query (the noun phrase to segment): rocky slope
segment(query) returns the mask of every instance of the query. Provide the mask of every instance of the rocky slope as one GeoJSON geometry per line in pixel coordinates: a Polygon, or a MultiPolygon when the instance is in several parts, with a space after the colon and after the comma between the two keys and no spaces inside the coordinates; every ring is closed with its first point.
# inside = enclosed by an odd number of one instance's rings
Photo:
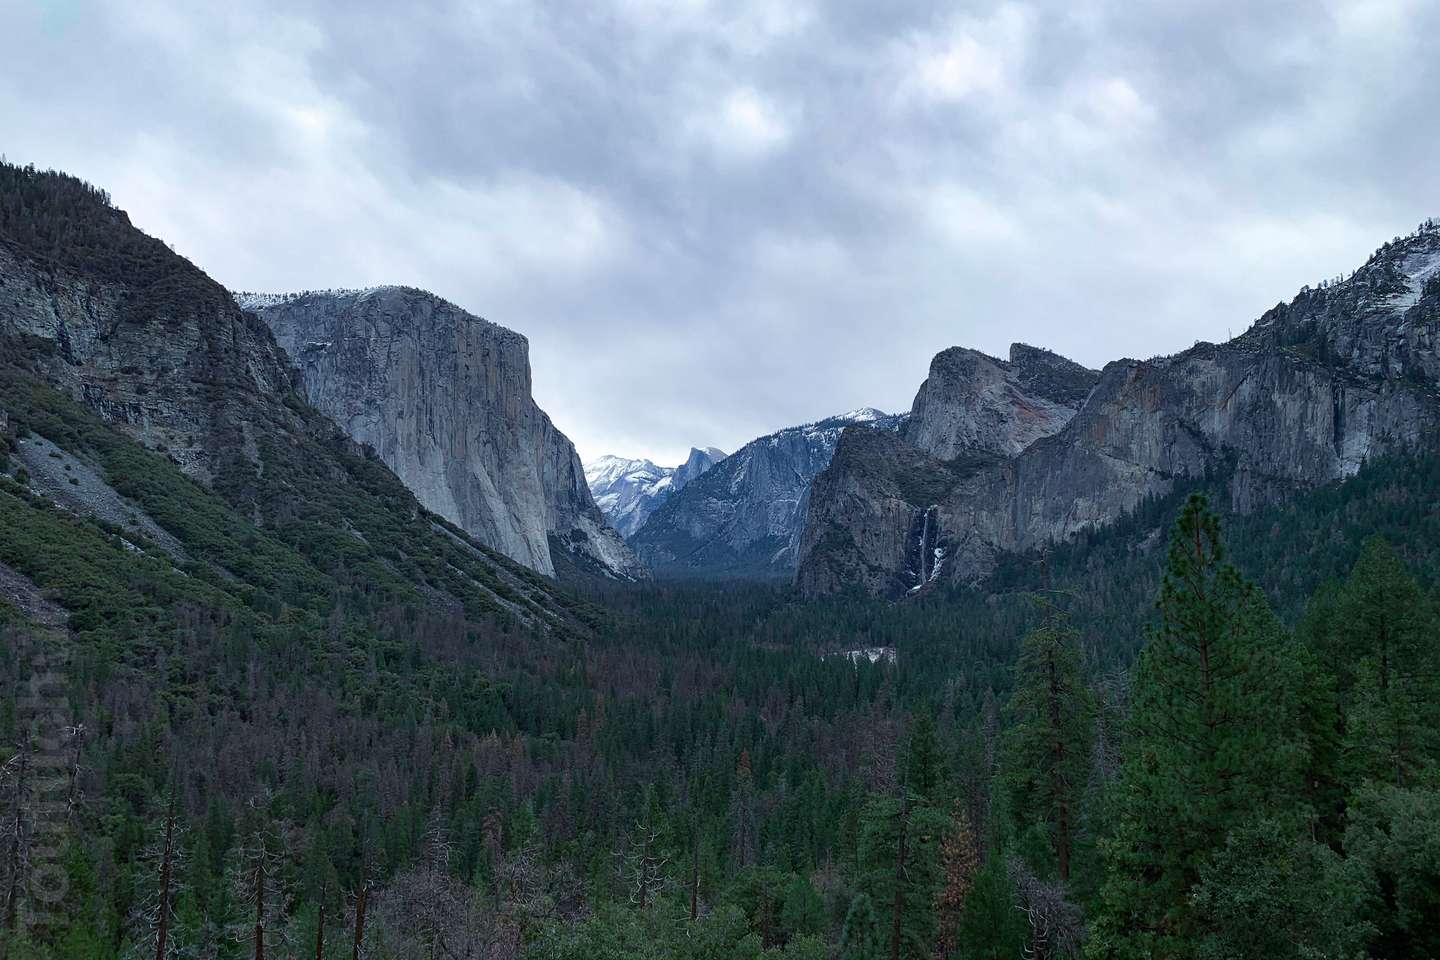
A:
{"type": "Polygon", "coordinates": [[[236,299],[264,321],[293,362],[308,401],[356,440],[371,447],[427,507],[500,552],[546,575],[572,565],[624,578],[644,577],[645,570],[595,505],[574,447],[532,400],[527,338],[424,291],[394,286],[358,291],[332,291],[280,296],[243,294],[236,299]]]}
{"type": "Polygon", "coordinates": [[[632,536],[653,512],[671,496],[725,457],[724,451],[713,448],[692,448],[686,462],[677,467],[661,467],[646,459],[630,459],[609,455],[603,456],[584,465],[585,477],[595,502],[612,526],[624,537],[632,536]]]}
{"type": "Polygon", "coordinates": [[[904,419],[867,408],[806,425],[789,428],[751,441],[662,504],[628,541],[655,572],[671,576],[788,576],[793,570],[814,477],[829,463],[843,429],[861,422],[883,431],[898,430],[904,419]]]}
{"type": "MultiPolygon", "coordinates": [[[[288,358],[264,323],[239,307],[222,287],[162,242],[135,229],[104,193],[68,176],[0,163],[0,418],[13,490],[27,490],[31,499],[14,496],[6,503],[14,521],[30,523],[29,532],[0,523],[0,539],[12,549],[10,563],[32,563],[28,576],[49,579],[65,571],[46,567],[35,545],[55,545],[34,531],[58,529],[56,515],[98,525],[143,566],[177,582],[217,584],[241,605],[279,618],[287,607],[325,609],[342,591],[367,596],[367,603],[423,603],[455,615],[554,625],[568,618],[569,601],[543,579],[426,513],[399,480],[303,399],[288,358]]],[[[73,575],[60,586],[104,591],[103,585],[73,575]]]]}
{"type": "MultiPolygon", "coordinates": [[[[1245,334],[1223,345],[1201,344],[1174,356],[1109,363],[1062,428],[1045,435],[1055,416],[1032,417],[1026,404],[1016,404],[1012,430],[994,427],[996,373],[983,361],[953,366],[952,386],[939,395],[928,382],[916,399],[916,413],[939,428],[908,428],[901,438],[847,430],[829,469],[816,480],[796,582],[812,596],[856,585],[872,593],[895,595],[937,581],[983,578],[999,551],[1027,550],[1113,520],[1145,499],[1208,475],[1225,475],[1233,509],[1244,511],[1355,472],[1366,458],[1420,445],[1440,422],[1436,334],[1440,311],[1440,230],[1429,224],[1415,234],[1386,245],[1349,279],[1301,294],[1268,312],[1245,334]],[[1032,433],[1018,422],[1046,424],[1032,433]]],[[[1048,400],[1080,397],[1083,379],[1067,367],[1071,392],[1046,390],[1048,400]]]]}

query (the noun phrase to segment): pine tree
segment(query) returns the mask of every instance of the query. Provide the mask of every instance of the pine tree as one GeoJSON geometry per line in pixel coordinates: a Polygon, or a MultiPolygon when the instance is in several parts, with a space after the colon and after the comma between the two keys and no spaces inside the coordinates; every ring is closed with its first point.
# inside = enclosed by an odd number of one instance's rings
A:
{"type": "Polygon", "coordinates": [[[1130,737],[1116,789],[1114,835],[1105,845],[1107,875],[1095,919],[1094,955],[1108,957],[1170,956],[1198,937],[1197,922],[1190,898],[1205,859],[1222,845],[1227,832],[1248,817],[1273,813],[1298,830],[1308,823],[1301,774],[1308,762],[1306,743],[1294,723],[1300,712],[1293,674],[1284,664],[1284,636],[1258,591],[1225,562],[1219,522],[1202,497],[1193,495],[1183,510],[1172,536],[1158,604],[1159,620],[1140,659],[1134,690],[1130,737]]]}
{"type": "Polygon", "coordinates": [[[1382,538],[1370,538],[1347,580],[1329,605],[1330,628],[1317,634],[1325,656],[1337,666],[1339,701],[1344,723],[1344,767],[1347,780],[1379,779],[1401,786],[1411,783],[1435,759],[1440,742],[1435,731],[1440,713],[1437,703],[1437,623],[1431,607],[1398,555],[1382,538]]]}
{"type": "Polygon", "coordinates": [[[839,944],[839,960],[880,960],[885,955],[878,920],[873,901],[869,895],[862,892],[853,898],[846,914],[839,944]]]}
{"type": "Polygon", "coordinates": [[[748,749],[742,749],[735,771],[735,784],[731,802],[731,816],[733,827],[733,847],[737,865],[743,867],[754,862],[757,843],[757,830],[755,804],[755,787],[751,761],[748,749]]]}
{"type": "Polygon", "coordinates": [[[936,806],[940,801],[939,794],[943,777],[942,764],[934,720],[928,709],[922,709],[914,715],[907,739],[902,777],[915,801],[936,806]]]}
{"type": "Polygon", "coordinates": [[[1035,826],[1047,836],[1060,881],[1069,882],[1080,806],[1090,770],[1094,712],[1091,696],[1082,674],[1078,636],[1061,613],[1050,608],[1042,625],[1031,631],[1023,641],[1016,667],[1016,690],[1009,705],[1014,722],[1005,739],[1004,784],[1007,791],[1007,807],[1020,834],[1035,826]]]}
{"type": "Polygon", "coordinates": [[[887,957],[911,960],[930,957],[938,932],[936,897],[941,885],[940,846],[946,827],[946,818],[934,808],[916,803],[908,793],[900,798],[876,798],[868,804],[863,816],[861,845],[865,888],[884,915],[883,926],[887,957]]]}

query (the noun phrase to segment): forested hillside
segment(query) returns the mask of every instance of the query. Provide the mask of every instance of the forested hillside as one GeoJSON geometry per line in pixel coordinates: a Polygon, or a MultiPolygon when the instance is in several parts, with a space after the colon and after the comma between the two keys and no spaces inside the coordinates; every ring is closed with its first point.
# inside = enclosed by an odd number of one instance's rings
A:
{"type": "Polygon", "coordinates": [[[4,168],[0,280],[0,949],[4,957],[91,960],[130,958],[609,958],[1424,957],[1440,953],[1440,609],[1439,457],[1421,452],[1366,463],[1356,476],[1245,516],[1216,516],[1205,497],[1228,483],[1212,475],[1046,552],[1004,556],[981,587],[937,586],[896,604],[848,594],[808,602],[779,584],[593,584],[568,590],[490,551],[424,509],[380,460],[310,408],[284,376],[273,339],[195,267],[139,232],[80,181],[4,168]]]}
{"type": "MultiPolygon", "coordinates": [[[[225,509],[154,454],[138,450],[60,399],[42,394],[77,430],[32,408],[24,424],[12,414],[3,558],[69,613],[70,633],[7,613],[7,690],[33,669],[37,653],[66,654],[65,914],[29,929],[26,951],[65,957],[153,956],[163,914],[169,951],[193,956],[253,956],[257,910],[271,954],[300,955],[350,955],[358,926],[365,956],[888,956],[899,916],[900,956],[1017,956],[1025,946],[1071,956],[1086,933],[1096,955],[1141,956],[1169,938],[1243,956],[1261,932],[1268,946],[1347,943],[1381,956],[1411,956],[1434,930],[1434,680],[1432,460],[1386,462],[1282,510],[1230,522],[1227,553],[1270,588],[1254,591],[1216,559],[1214,520],[1189,507],[1167,564],[1163,542],[1135,550],[1133,535],[1184,504],[1156,503],[1126,528],[1005,568],[996,594],[958,593],[895,606],[857,599],[802,605],[780,588],[737,585],[608,589],[592,597],[594,627],[543,633],[511,621],[439,615],[413,600],[375,598],[314,572],[303,550],[253,531],[246,547],[174,566],[135,533],[81,518],[20,487],[15,452],[49,434],[92,458],[131,457],[135,500],[166,521],[210,507],[221,525],[225,509]],[[1194,644],[1222,640],[1225,731],[1202,763],[1187,746],[1202,721],[1174,692],[1194,687],[1194,644]],[[1267,757],[1282,768],[1217,770],[1213,757],[1267,757]],[[894,646],[894,664],[825,654],[894,646]],[[1403,556],[1364,536],[1376,530],[1395,535],[1403,556]],[[1131,656],[1149,638],[1148,651],[1132,683],[1131,656]]],[[[28,837],[41,798],[24,778],[23,696],[8,695],[7,838],[28,837]]],[[[4,860],[9,898],[22,918],[39,891],[22,843],[4,860]]],[[[178,537],[188,555],[221,549],[198,537],[178,537]]]]}

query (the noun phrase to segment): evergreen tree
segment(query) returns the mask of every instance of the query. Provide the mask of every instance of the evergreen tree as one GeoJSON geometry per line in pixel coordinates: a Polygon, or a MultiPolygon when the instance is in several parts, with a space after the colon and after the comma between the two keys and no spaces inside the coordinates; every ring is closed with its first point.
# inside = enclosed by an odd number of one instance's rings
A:
{"type": "Polygon", "coordinates": [[[862,861],[864,865],[865,888],[881,913],[886,953],[892,960],[929,958],[938,935],[937,895],[941,886],[940,845],[946,830],[946,818],[935,808],[917,803],[908,794],[900,798],[874,798],[865,810],[862,828],[862,861]]]}
{"type": "Polygon", "coordinates": [[[934,719],[928,708],[923,708],[914,715],[906,742],[902,778],[914,800],[937,807],[941,802],[940,791],[944,778],[944,774],[934,719]]]}
{"type": "Polygon", "coordinates": [[[1330,660],[1336,665],[1344,727],[1345,772],[1348,780],[1382,779],[1401,786],[1413,781],[1435,758],[1440,707],[1437,703],[1437,623],[1433,610],[1397,553],[1379,537],[1368,539],[1350,575],[1330,607],[1333,622],[1319,637],[1330,660]]]}
{"type": "Polygon", "coordinates": [[[1373,929],[1364,917],[1373,880],[1361,863],[1340,858],[1330,847],[1296,835],[1273,820],[1260,820],[1233,830],[1224,847],[1204,866],[1193,899],[1207,934],[1197,945],[1197,955],[1215,960],[1305,958],[1362,956],[1373,929]]]}
{"type": "Polygon", "coordinates": [[[1008,793],[1007,807],[1020,833],[1037,826],[1047,835],[1060,881],[1069,881],[1083,793],[1090,771],[1094,713],[1091,696],[1082,674],[1078,636],[1061,613],[1050,608],[1043,623],[1024,638],[1016,668],[1016,690],[1009,705],[1014,721],[1005,739],[1004,784],[1008,793]]]}
{"type": "Polygon", "coordinates": [[[813,885],[803,876],[793,875],[784,893],[780,917],[786,944],[795,938],[817,935],[823,932],[827,923],[824,904],[813,885]]]}
{"type": "Polygon", "coordinates": [[[863,892],[855,895],[847,911],[839,944],[839,960],[881,960],[885,955],[879,923],[873,901],[869,895],[863,892]]]}
{"type": "Polygon", "coordinates": [[[1351,798],[1344,844],[1345,854],[1374,880],[1376,895],[1367,916],[1376,931],[1367,951],[1373,957],[1399,960],[1403,958],[1440,956],[1440,788],[1432,786],[1401,787],[1374,782],[1362,785],[1351,798]]]}
{"type": "Polygon", "coordinates": [[[979,871],[966,902],[966,908],[961,918],[956,956],[976,960],[1013,960],[1021,955],[1028,938],[1028,927],[1016,905],[1018,898],[1012,888],[1004,859],[992,855],[979,871]]]}
{"type": "Polygon", "coordinates": [[[1172,956],[1197,940],[1201,931],[1190,899],[1202,865],[1224,842],[1226,833],[1247,817],[1272,813],[1298,832],[1310,819],[1303,806],[1302,772],[1308,762],[1307,746],[1294,723],[1300,711],[1293,673],[1284,663],[1284,635],[1258,591],[1226,563],[1219,522],[1202,497],[1193,496],[1182,511],[1172,536],[1158,604],[1159,622],[1141,656],[1134,688],[1130,737],[1116,790],[1114,834],[1105,845],[1107,875],[1096,914],[1092,953],[1105,957],[1172,956]]]}

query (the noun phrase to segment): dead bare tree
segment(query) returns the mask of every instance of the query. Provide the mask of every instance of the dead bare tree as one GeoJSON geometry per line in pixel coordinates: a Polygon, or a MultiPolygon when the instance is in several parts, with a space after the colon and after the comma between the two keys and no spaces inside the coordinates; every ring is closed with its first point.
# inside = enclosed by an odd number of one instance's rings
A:
{"type": "Polygon", "coordinates": [[[670,859],[661,849],[661,833],[655,821],[653,804],[647,803],[646,814],[637,820],[626,848],[615,852],[618,874],[628,893],[630,901],[643,911],[670,885],[667,870],[670,859]]]}
{"type": "Polygon", "coordinates": [[[152,828],[154,837],[141,854],[140,861],[150,870],[152,882],[146,886],[137,901],[131,918],[132,936],[137,946],[143,947],[143,956],[152,956],[157,960],[164,960],[175,952],[173,936],[179,881],[187,859],[183,843],[184,825],[178,814],[173,796],[152,828]]]}
{"type": "Polygon", "coordinates": [[[0,823],[0,848],[3,852],[3,919],[5,929],[12,932],[17,929],[21,905],[28,893],[35,826],[32,813],[33,797],[31,745],[27,736],[15,752],[0,768],[0,794],[4,801],[3,819],[0,823]]]}
{"type": "Polygon", "coordinates": [[[1007,860],[1007,872],[1016,901],[1016,907],[1026,918],[1030,932],[1024,952],[1025,960],[1067,960],[1080,956],[1087,932],[1081,910],[1068,899],[1068,891],[1062,882],[1039,879],[1024,863],[1012,857],[1007,860]]]}
{"type": "Polygon", "coordinates": [[[282,884],[282,870],[289,856],[283,834],[269,818],[265,802],[257,800],[250,803],[255,824],[247,830],[237,848],[235,861],[230,872],[238,903],[245,907],[248,915],[238,919],[231,925],[231,934],[236,943],[251,942],[254,960],[266,960],[267,946],[284,939],[288,898],[282,884]]]}

